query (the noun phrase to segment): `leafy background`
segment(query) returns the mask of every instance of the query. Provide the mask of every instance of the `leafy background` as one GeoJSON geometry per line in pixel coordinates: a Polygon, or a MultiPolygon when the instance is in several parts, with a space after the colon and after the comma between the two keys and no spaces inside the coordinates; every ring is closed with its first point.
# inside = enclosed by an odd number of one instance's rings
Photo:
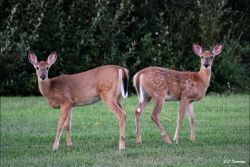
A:
{"type": "Polygon", "coordinates": [[[249,91],[249,80],[250,26],[250,9],[248,0],[235,1],[231,0],[146,0],[78,0],[71,1],[65,0],[48,1],[42,0],[0,0],[0,95],[39,95],[34,68],[28,63],[27,54],[32,49],[37,55],[39,60],[45,59],[53,50],[58,52],[59,58],[50,71],[50,78],[64,73],[70,74],[80,72],[106,64],[115,64],[123,66],[129,69],[131,78],[139,70],[145,67],[153,65],[184,71],[199,70],[199,60],[194,54],[191,48],[192,43],[198,43],[208,50],[216,43],[221,43],[225,46],[222,55],[216,58],[209,91],[221,93],[226,92],[231,93],[249,91]]]}

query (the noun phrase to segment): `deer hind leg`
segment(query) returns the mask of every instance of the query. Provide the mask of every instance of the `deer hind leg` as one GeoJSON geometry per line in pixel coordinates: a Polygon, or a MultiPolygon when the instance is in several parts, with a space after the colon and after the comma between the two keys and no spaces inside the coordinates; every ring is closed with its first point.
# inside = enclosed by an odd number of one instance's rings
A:
{"type": "Polygon", "coordinates": [[[121,104],[120,99],[122,98],[119,97],[117,101],[118,106],[123,110],[124,110],[121,104]]]}
{"type": "Polygon", "coordinates": [[[144,98],[144,101],[143,102],[139,102],[139,103],[135,111],[135,123],[136,133],[135,131],[136,135],[136,142],[137,144],[141,144],[141,124],[140,126],[141,122],[140,124],[141,120],[141,114],[144,110],[146,106],[150,99],[148,98],[144,98]]]}
{"type": "Polygon", "coordinates": [[[57,150],[59,146],[59,143],[61,135],[62,129],[69,114],[71,110],[72,106],[67,104],[62,106],[61,107],[61,111],[57,126],[57,131],[55,139],[53,146],[53,150],[57,150]]]}
{"type": "MultiPolygon", "coordinates": [[[[123,110],[119,101],[119,97],[118,99],[113,99],[105,97],[102,97],[102,100],[106,103],[109,108],[116,116],[118,120],[119,124],[119,150],[124,150],[125,148],[125,135],[126,119],[126,114],[123,110]]],[[[110,95],[109,97],[111,97],[110,95]]]]}
{"type": "Polygon", "coordinates": [[[64,124],[65,130],[66,128],[67,142],[67,146],[70,146],[68,147],[72,146],[71,133],[71,124],[72,114],[72,110],[70,110],[68,114],[67,118],[64,124]]]}
{"type": "Polygon", "coordinates": [[[179,138],[181,125],[184,117],[185,112],[189,103],[188,100],[184,99],[180,101],[180,105],[178,115],[176,129],[175,134],[173,140],[177,143],[179,142],[179,138]]]}
{"type": "Polygon", "coordinates": [[[190,103],[187,107],[187,112],[189,116],[190,131],[190,139],[191,141],[195,141],[195,136],[196,138],[195,131],[195,117],[193,107],[194,106],[190,103]]]}
{"type": "Polygon", "coordinates": [[[155,106],[153,112],[151,116],[152,120],[154,121],[156,125],[159,129],[163,139],[166,143],[170,144],[172,143],[168,135],[164,129],[164,128],[160,122],[160,117],[159,115],[163,107],[165,101],[164,100],[166,99],[158,99],[156,100],[155,101],[155,106]]]}

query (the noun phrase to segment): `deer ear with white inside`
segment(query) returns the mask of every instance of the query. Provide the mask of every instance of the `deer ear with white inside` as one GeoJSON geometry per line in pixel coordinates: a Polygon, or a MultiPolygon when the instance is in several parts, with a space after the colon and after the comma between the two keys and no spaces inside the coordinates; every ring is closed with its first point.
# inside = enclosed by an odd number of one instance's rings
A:
{"type": "Polygon", "coordinates": [[[28,55],[29,62],[33,65],[36,65],[38,63],[37,58],[35,54],[36,53],[34,53],[30,51],[28,55]]]}
{"type": "Polygon", "coordinates": [[[215,56],[220,54],[223,48],[223,45],[215,45],[212,51],[213,55],[215,55],[215,56]]]}
{"type": "Polygon", "coordinates": [[[54,50],[54,52],[52,52],[49,56],[47,60],[47,63],[50,65],[54,64],[57,58],[57,54],[54,50]]]}
{"type": "Polygon", "coordinates": [[[200,45],[196,44],[194,44],[193,43],[192,48],[196,55],[197,54],[199,56],[203,53],[203,49],[200,45]]]}

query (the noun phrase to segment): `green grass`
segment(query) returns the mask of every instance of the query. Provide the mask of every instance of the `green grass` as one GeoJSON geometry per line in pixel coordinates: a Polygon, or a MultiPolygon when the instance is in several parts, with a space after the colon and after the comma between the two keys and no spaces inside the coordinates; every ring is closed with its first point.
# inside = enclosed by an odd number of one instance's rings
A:
{"type": "MultiPolygon", "coordinates": [[[[185,118],[182,126],[181,135],[181,139],[179,144],[167,145],[162,140],[159,131],[153,123],[150,117],[153,107],[151,102],[147,107],[142,116],[142,145],[135,145],[134,120],[134,112],[137,102],[136,96],[130,97],[122,102],[127,114],[126,139],[126,150],[122,152],[118,151],[118,124],[115,117],[102,102],[87,106],[74,108],[73,112],[72,129],[72,136],[73,148],[69,149],[66,146],[66,136],[64,130],[61,138],[59,150],[55,152],[52,151],[52,146],[54,139],[59,111],[48,107],[47,102],[41,97],[1,97],[1,166],[54,166],[145,166],[236,166],[249,166],[249,95],[237,95],[223,96],[209,95],[199,102],[194,103],[194,107],[197,121],[196,126],[197,137],[195,142],[189,142],[189,126],[187,116],[185,118]],[[238,161],[246,161],[246,164],[236,164],[232,163],[233,160],[238,161]],[[223,164],[223,160],[231,160],[229,164],[223,164]]],[[[178,102],[169,102],[165,104],[164,110],[161,114],[161,120],[168,134],[173,138],[178,108],[178,102]]]]}

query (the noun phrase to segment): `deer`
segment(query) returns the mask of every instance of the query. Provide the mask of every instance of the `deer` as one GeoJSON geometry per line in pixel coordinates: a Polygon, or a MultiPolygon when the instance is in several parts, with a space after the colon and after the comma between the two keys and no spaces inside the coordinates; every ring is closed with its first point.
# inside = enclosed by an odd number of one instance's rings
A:
{"type": "Polygon", "coordinates": [[[125,150],[125,134],[126,118],[126,114],[123,108],[120,103],[121,97],[126,98],[128,94],[128,81],[129,77],[127,69],[119,66],[113,65],[107,65],[98,67],[91,70],[75,74],[69,75],[63,74],[59,76],[52,78],[48,78],[48,73],[51,66],[56,62],[57,58],[57,54],[54,50],[48,57],[46,61],[38,61],[35,53],[30,51],[28,55],[29,62],[34,66],[38,80],[39,91],[42,95],[47,101],[49,105],[53,108],[60,109],[60,114],[57,125],[57,130],[52,150],[58,150],[62,129],[65,128],[66,132],[66,138],[67,146],[70,147],[72,146],[71,134],[71,128],[72,108],[78,106],[89,105],[102,100],[114,114],[117,118],[119,123],[119,150],[125,150]]]}
{"type": "Polygon", "coordinates": [[[195,118],[194,111],[192,103],[200,100],[204,97],[209,86],[211,75],[211,69],[213,62],[214,57],[220,54],[224,45],[218,44],[213,47],[212,51],[206,50],[204,51],[200,45],[194,43],[192,46],[194,53],[200,57],[200,70],[197,72],[192,72],[178,71],[160,67],[153,66],[145,68],[135,74],[133,78],[133,85],[135,88],[139,101],[134,113],[135,117],[136,143],[141,144],[141,115],[149,101],[152,99],[153,100],[154,108],[152,113],[151,118],[157,127],[160,131],[163,141],[168,144],[172,144],[172,142],[165,130],[160,121],[160,115],[161,111],[164,106],[165,101],[179,101],[179,110],[177,119],[176,128],[173,140],[178,145],[179,139],[181,126],[184,116],[185,112],[187,112],[189,117],[190,133],[190,140],[194,142],[196,137],[195,130],[195,118]]]}

